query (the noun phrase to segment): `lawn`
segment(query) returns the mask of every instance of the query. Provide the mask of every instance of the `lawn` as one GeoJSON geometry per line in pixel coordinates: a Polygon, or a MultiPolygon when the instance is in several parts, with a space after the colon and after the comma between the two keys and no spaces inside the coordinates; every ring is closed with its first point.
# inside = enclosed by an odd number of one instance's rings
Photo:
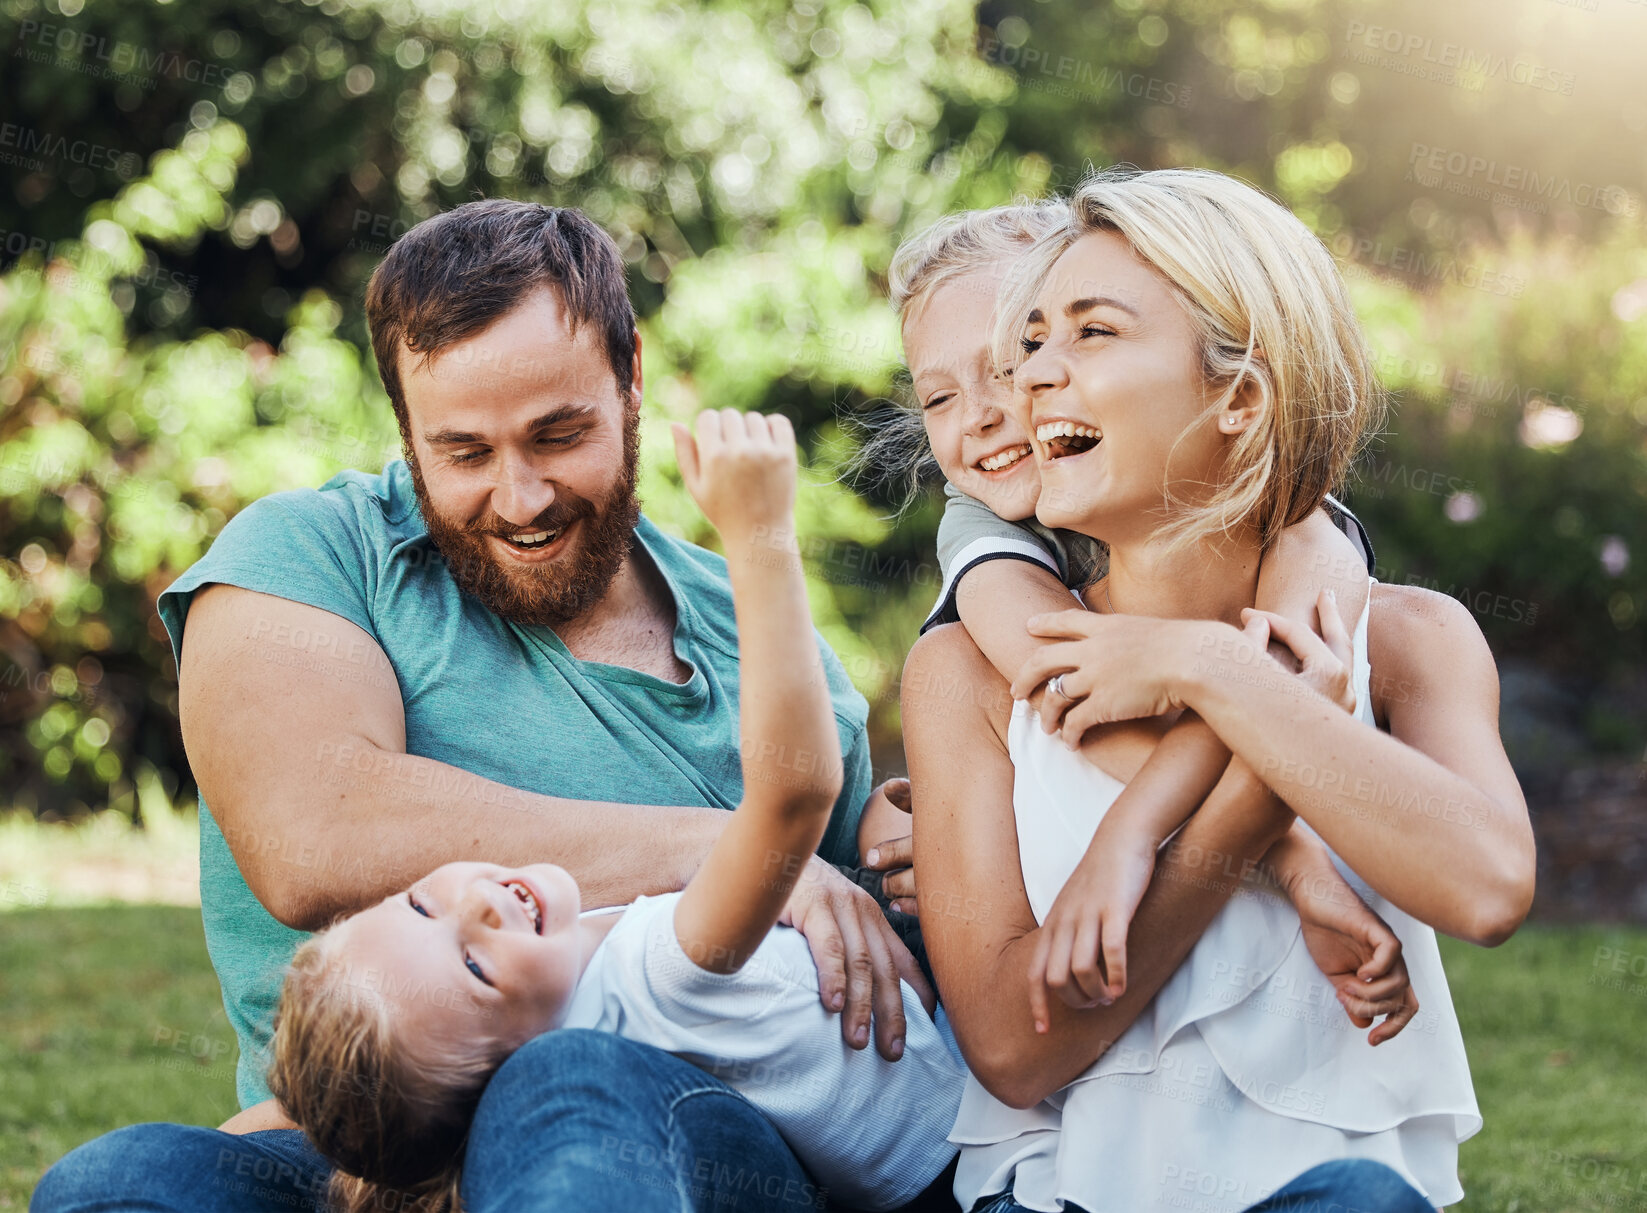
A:
{"type": "Polygon", "coordinates": [[[199,911],[189,907],[113,904],[103,907],[47,908],[0,914],[0,1070],[5,1090],[0,1102],[0,1209],[22,1209],[43,1170],[70,1148],[110,1128],[151,1119],[216,1125],[236,1110],[233,1075],[236,1049],[207,956],[199,911]]]}
{"type": "MultiPolygon", "coordinates": [[[[207,959],[198,911],[187,907],[113,905],[105,907],[32,908],[0,915],[0,1209],[21,1209],[43,1169],[73,1145],[120,1124],[153,1119],[212,1124],[232,1114],[234,1045],[207,959]]],[[[1487,1127],[1461,1151],[1467,1212],[1536,1213],[1647,1209],[1647,970],[1647,929],[1528,927],[1501,950],[1487,952],[1448,942],[1444,948],[1487,1127]]]]}

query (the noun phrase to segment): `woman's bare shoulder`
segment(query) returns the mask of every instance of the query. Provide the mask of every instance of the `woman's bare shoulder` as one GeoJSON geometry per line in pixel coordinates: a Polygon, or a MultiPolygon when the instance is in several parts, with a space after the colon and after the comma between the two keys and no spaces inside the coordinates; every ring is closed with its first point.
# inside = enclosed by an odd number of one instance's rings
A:
{"type": "Polygon", "coordinates": [[[1481,631],[1468,607],[1458,599],[1442,593],[1416,586],[1380,583],[1373,585],[1371,594],[1370,639],[1383,635],[1393,641],[1415,640],[1444,635],[1456,640],[1462,635],[1481,637],[1481,631]]]}
{"type": "Polygon", "coordinates": [[[1437,699],[1448,689],[1464,693],[1497,695],[1497,667],[1481,629],[1470,609],[1455,597],[1420,587],[1377,583],[1372,587],[1368,628],[1368,659],[1372,668],[1372,694],[1376,714],[1382,723],[1389,704],[1437,699]]]}
{"type": "Polygon", "coordinates": [[[995,669],[960,623],[952,623],[933,628],[917,639],[906,658],[900,690],[903,714],[946,714],[957,711],[979,711],[987,718],[1004,745],[1012,708],[1011,686],[995,669]]]}

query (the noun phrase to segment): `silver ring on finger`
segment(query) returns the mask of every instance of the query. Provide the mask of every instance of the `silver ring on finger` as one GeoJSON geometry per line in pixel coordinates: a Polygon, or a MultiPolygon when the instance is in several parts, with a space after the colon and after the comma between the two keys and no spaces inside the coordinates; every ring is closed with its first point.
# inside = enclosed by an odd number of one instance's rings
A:
{"type": "Polygon", "coordinates": [[[1063,679],[1064,675],[1061,673],[1049,680],[1047,687],[1049,692],[1064,697],[1068,697],[1063,688],[1063,679]]]}

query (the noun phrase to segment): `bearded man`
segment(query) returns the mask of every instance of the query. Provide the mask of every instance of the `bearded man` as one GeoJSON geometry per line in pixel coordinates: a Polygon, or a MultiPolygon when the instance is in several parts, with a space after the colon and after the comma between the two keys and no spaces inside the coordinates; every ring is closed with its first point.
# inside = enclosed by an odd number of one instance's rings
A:
{"type": "MultiPolygon", "coordinates": [[[[159,607],[178,657],[183,735],[200,790],[201,892],[207,942],[240,1047],[237,1083],[242,1112],[220,1129],[155,1124],[126,1127],[71,1152],[42,1181],[33,1208],[286,1209],[322,1204],[329,1169],[269,1098],[263,1070],[283,968],[305,933],[383,898],[449,861],[556,862],[574,874],[590,907],[683,887],[740,799],[737,634],[724,560],[655,528],[635,499],[642,358],[621,260],[612,239],[577,211],[493,199],[465,205],[414,227],[390,250],[368,287],[367,316],[380,372],[398,422],[406,457],[374,475],[346,471],[319,489],[278,493],[255,502],[230,522],[207,554],[164,593],[159,607]]],[[[773,1128],[719,1080],[667,1054],[599,1033],[557,1031],[521,1048],[492,1080],[477,1114],[464,1173],[468,1209],[530,1209],[546,1175],[575,1176],[588,1209],[775,1208],[773,1191],[818,1194],[773,1128]]],[[[923,980],[872,898],[831,866],[857,864],[860,815],[888,812],[885,792],[871,793],[865,703],[821,639],[845,762],[844,788],[818,855],[785,914],[813,946],[826,1005],[840,1009],[847,1042],[897,1056],[903,1031],[899,979],[923,980]]]]}

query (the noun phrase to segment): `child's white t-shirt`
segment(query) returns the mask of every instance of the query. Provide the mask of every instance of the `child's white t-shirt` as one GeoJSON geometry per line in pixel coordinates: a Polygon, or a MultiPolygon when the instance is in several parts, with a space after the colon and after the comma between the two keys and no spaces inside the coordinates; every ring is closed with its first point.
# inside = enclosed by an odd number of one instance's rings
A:
{"type": "Polygon", "coordinates": [[[679,893],[637,899],[597,948],[574,993],[563,1027],[600,1029],[668,1051],[720,1078],[768,1117],[822,1189],[818,1199],[867,1210],[893,1209],[912,1200],[936,1178],[957,1152],[948,1140],[964,1087],[965,1067],[941,1009],[935,1025],[907,982],[902,988],[907,1031],[904,1055],[895,1063],[882,1059],[872,1043],[862,1051],[849,1048],[843,1040],[840,1019],[821,1005],[817,971],[805,939],[794,929],[777,925],[737,973],[719,974],[700,969],[682,950],[672,923],[679,893]]]}

